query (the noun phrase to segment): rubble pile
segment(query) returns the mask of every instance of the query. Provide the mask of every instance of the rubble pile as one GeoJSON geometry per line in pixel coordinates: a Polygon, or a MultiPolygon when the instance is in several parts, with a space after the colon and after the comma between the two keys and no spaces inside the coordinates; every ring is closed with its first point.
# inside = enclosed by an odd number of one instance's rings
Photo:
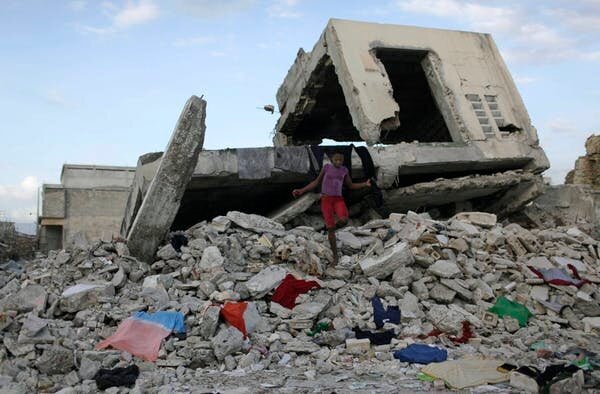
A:
{"type": "MultiPolygon", "coordinates": [[[[53,251],[21,266],[10,265],[0,272],[0,385],[10,392],[59,391],[64,393],[95,392],[100,386],[110,392],[171,392],[244,390],[248,391],[414,391],[445,387],[460,388],[461,383],[427,374],[440,374],[446,364],[429,364],[425,370],[411,358],[421,345],[435,345],[423,349],[450,363],[461,363],[462,368],[484,368],[471,358],[485,356],[494,369],[503,363],[536,367],[541,371],[549,365],[571,362],[572,349],[584,349],[587,367],[558,383],[573,388],[595,387],[600,381],[595,353],[600,351],[600,243],[576,227],[528,230],[516,224],[497,222],[495,215],[478,212],[461,213],[447,221],[434,221],[426,214],[395,214],[336,232],[341,256],[338,266],[331,266],[332,257],[326,235],[304,226],[286,230],[281,224],[260,216],[233,212],[170,235],[170,240],[156,252],[156,260],[148,264],[130,256],[126,243],[117,240],[101,241],[86,249],[53,251]],[[186,330],[167,328],[154,362],[150,348],[147,358],[120,351],[115,332],[139,324],[162,324],[161,330],[180,315],[186,330]],[[130,386],[110,387],[110,380],[116,377],[130,386]]],[[[479,374],[478,385],[495,384],[497,390],[525,389],[536,382],[521,373],[507,373],[479,374]]],[[[176,320],[170,327],[182,327],[176,320]]]]}

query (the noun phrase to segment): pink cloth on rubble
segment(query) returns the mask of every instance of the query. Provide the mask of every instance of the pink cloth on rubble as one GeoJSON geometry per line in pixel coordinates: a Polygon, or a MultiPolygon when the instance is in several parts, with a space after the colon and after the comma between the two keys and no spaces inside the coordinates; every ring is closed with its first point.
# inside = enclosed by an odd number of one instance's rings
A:
{"type": "Polygon", "coordinates": [[[96,345],[95,349],[103,349],[110,346],[117,349],[125,351],[142,359],[153,362],[157,360],[161,342],[172,332],[157,324],[150,324],[144,321],[128,318],[123,321],[118,327],[116,332],[108,338],[96,345]]]}

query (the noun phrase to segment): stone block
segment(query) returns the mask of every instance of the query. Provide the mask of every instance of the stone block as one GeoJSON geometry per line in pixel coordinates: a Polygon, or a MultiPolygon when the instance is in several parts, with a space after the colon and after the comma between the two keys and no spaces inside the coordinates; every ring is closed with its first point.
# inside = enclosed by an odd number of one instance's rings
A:
{"type": "Polygon", "coordinates": [[[368,338],[360,339],[348,338],[350,339],[346,339],[346,349],[348,353],[358,355],[363,355],[368,353],[370,349],[370,341],[368,338]]]}
{"type": "Polygon", "coordinates": [[[233,327],[229,327],[221,330],[219,332],[211,341],[212,348],[217,359],[221,361],[227,356],[237,352],[241,350],[243,346],[243,334],[237,329],[233,327]]]}
{"type": "Polygon", "coordinates": [[[457,264],[451,261],[445,260],[438,260],[428,268],[428,272],[438,277],[443,278],[453,278],[457,277],[461,275],[461,271],[457,264]]]}
{"type": "Polygon", "coordinates": [[[384,279],[390,275],[396,270],[402,266],[409,265],[414,262],[414,258],[408,244],[404,242],[395,245],[386,251],[382,256],[376,257],[369,257],[364,259],[359,263],[362,270],[365,275],[374,277],[378,279],[384,279]]]}

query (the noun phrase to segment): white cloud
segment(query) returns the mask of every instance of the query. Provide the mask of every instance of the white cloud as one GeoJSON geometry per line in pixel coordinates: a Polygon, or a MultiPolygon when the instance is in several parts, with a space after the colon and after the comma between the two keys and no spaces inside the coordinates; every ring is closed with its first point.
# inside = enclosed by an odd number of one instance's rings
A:
{"type": "Polygon", "coordinates": [[[468,29],[491,33],[501,45],[503,55],[511,62],[528,63],[546,63],[572,59],[590,61],[600,60],[600,52],[594,48],[600,38],[600,2],[596,0],[569,3],[570,9],[553,8],[558,0],[549,1],[544,3],[505,1],[489,1],[482,5],[470,0],[408,0],[397,2],[398,7],[405,12],[430,15],[451,20],[455,23],[464,24],[468,29]]]}
{"type": "Polygon", "coordinates": [[[100,7],[106,15],[111,21],[110,25],[103,27],[98,27],[83,25],[79,26],[80,30],[87,33],[92,33],[100,35],[115,33],[129,28],[133,26],[147,23],[158,18],[160,13],[159,8],[155,3],[149,0],[140,0],[136,2],[132,0],[128,0],[124,6],[120,8],[111,2],[101,2],[100,7]]]}
{"type": "Polygon", "coordinates": [[[13,185],[0,185],[0,201],[4,202],[4,201],[9,199],[14,200],[26,200],[35,197],[40,183],[35,176],[26,176],[19,184],[13,185]]]}
{"type": "Polygon", "coordinates": [[[299,18],[303,14],[297,11],[296,7],[299,3],[299,0],[275,0],[267,9],[267,13],[270,17],[283,18],[299,18]]]}
{"type": "Polygon", "coordinates": [[[556,133],[563,133],[574,134],[579,132],[579,131],[572,122],[562,118],[557,117],[548,121],[546,126],[549,131],[556,133]]]}
{"type": "Polygon", "coordinates": [[[178,0],[178,8],[187,15],[189,15],[204,19],[208,19],[226,16],[238,13],[247,9],[255,5],[256,0],[178,0]]]}
{"type": "Polygon", "coordinates": [[[216,42],[215,37],[209,36],[195,36],[197,37],[192,37],[180,38],[174,41],[173,45],[177,47],[185,47],[203,45],[216,42]]]}
{"type": "Polygon", "coordinates": [[[156,5],[149,1],[141,1],[136,4],[132,2],[127,4],[125,8],[118,12],[114,17],[114,25],[118,28],[125,28],[136,25],[146,23],[157,18],[159,15],[159,10],[156,5]]]}
{"type": "Polygon", "coordinates": [[[71,105],[69,101],[65,96],[63,92],[56,88],[51,88],[41,93],[42,98],[48,103],[55,106],[60,107],[67,107],[71,105]]]}

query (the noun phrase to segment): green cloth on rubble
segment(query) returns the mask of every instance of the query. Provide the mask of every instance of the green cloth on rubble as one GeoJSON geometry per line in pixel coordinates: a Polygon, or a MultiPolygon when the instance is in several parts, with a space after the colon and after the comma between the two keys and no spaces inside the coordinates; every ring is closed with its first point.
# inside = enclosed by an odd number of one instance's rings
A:
{"type": "Polygon", "coordinates": [[[311,337],[321,332],[322,331],[328,331],[330,327],[330,324],[328,323],[318,323],[314,328],[312,331],[308,331],[306,334],[311,337]]]}
{"type": "Polygon", "coordinates": [[[584,370],[592,370],[592,366],[587,356],[580,360],[576,360],[571,362],[571,364],[576,366],[584,370]]]}
{"type": "Polygon", "coordinates": [[[422,372],[418,372],[417,375],[416,375],[419,380],[429,382],[433,382],[436,378],[430,375],[426,374],[422,372]]]}
{"type": "Polygon", "coordinates": [[[528,320],[533,314],[523,305],[513,301],[512,301],[502,296],[497,299],[497,300],[494,306],[487,311],[497,314],[500,317],[509,316],[518,320],[521,327],[526,327],[528,320]]]}

